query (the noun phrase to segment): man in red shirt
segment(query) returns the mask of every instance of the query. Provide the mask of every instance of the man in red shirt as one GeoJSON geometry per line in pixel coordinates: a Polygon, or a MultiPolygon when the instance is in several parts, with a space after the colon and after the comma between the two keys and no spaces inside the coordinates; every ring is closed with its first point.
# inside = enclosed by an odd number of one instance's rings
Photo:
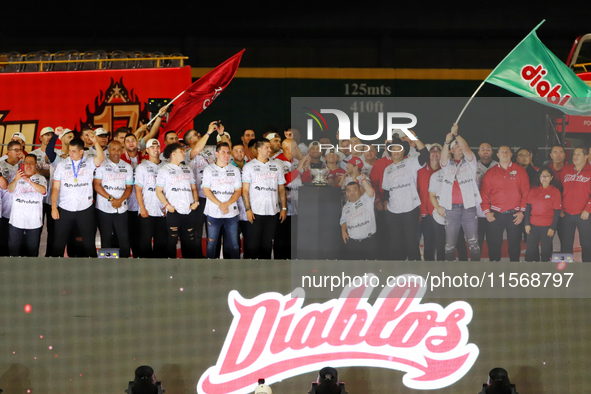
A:
{"type": "Polygon", "coordinates": [[[575,229],[579,229],[579,238],[582,249],[582,256],[583,262],[591,262],[591,221],[589,218],[591,210],[591,165],[588,161],[589,156],[589,152],[588,148],[576,148],[573,153],[573,164],[566,166],[562,172],[562,181],[564,189],[563,196],[563,233],[561,248],[562,253],[573,253],[573,248],[575,236],[575,229]]]}
{"type": "Polygon", "coordinates": [[[565,158],[565,152],[564,148],[560,145],[556,145],[552,147],[550,155],[552,162],[549,167],[553,170],[556,179],[562,184],[562,172],[568,164],[565,158]]]}
{"type": "Polygon", "coordinates": [[[521,229],[520,224],[523,220],[529,191],[529,177],[524,169],[511,161],[512,152],[508,145],[500,145],[498,152],[499,164],[488,170],[483,178],[481,187],[482,209],[489,224],[486,236],[488,243],[489,261],[500,261],[501,257],[504,230],[507,230],[507,237],[510,261],[519,261],[521,249],[521,229]]]}

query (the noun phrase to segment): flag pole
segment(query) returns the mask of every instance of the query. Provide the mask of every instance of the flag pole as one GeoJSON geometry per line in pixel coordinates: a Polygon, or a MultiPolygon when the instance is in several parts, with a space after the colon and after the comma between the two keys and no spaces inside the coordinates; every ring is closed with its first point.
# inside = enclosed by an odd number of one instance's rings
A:
{"type": "Polygon", "coordinates": [[[520,42],[504,59],[500,62],[480,85],[473,94],[468,101],[459,115],[455,123],[457,125],[459,121],[464,112],[474,97],[477,93],[482,87],[487,80],[496,70],[504,61],[506,59],[512,54],[515,49],[533,33],[545,22],[545,18],[523,39],[520,42]]]}
{"type": "Polygon", "coordinates": [[[473,94],[465,105],[455,122],[456,126],[457,125],[464,112],[472,100],[478,92],[483,86],[486,81],[485,79],[479,86],[473,94]]]}
{"type": "MultiPolygon", "coordinates": [[[[167,108],[183,94],[187,91],[183,91],[178,95],[171,101],[165,106],[163,107],[166,108],[167,108]]],[[[157,117],[158,116],[154,116],[147,124],[146,126],[149,126],[157,117]]]]}

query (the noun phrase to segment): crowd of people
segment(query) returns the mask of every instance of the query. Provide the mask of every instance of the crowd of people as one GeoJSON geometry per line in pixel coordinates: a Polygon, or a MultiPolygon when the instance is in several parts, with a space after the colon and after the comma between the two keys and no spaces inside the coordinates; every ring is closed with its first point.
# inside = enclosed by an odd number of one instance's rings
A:
{"type": "Polygon", "coordinates": [[[426,144],[401,132],[385,143],[383,152],[354,138],[339,140],[336,148],[328,137],[304,144],[297,129],[269,130],[257,138],[253,129],[245,129],[235,143],[220,121],[211,122],[205,134],[190,129],[181,137],[171,130],[165,134],[163,147],[157,138],[165,110],[161,110],[151,128],[143,125],[134,132],[124,126],[111,133],[103,128],[82,130],[79,136],[71,129],[44,127],[39,134],[40,147],[27,154],[24,134],[15,132],[0,163],[0,194],[2,201],[2,222],[0,226],[0,255],[38,256],[43,225],[47,228],[46,256],[97,257],[96,230],[100,233],[100,248],[118,248],[120,257],[165,258],[238,258],[291,259],[293,238],[292,225],[298,225],[298,188],[313,183],[321,169],[329,186],[342,189],[340,224],[344,257],[351,259],[417,260],[501,260],[505,230],[510,260],[519,262],[522,238],[527,241],[526,261],[550,261],[555,233],[559,236],[562,253],[572,253],[577,228],[580,236],[583,261],[591,261],[591,220],[591,169],[587,148],[575,148],[570,166],[566,161],[563,146],[553,146],[550,165],[537,168],[532,165],[532,150],[525,148],[517,150],[515,163],[510,146],[500,145],[495,156],[490,143],[481,143],[476,157],[454,124],[442,143],[426,144]],[[213,134],[218,144],[206,145],[213,134]],[[481,252],[486,239],[488,257],[481,252]],[[421,256],[420,239],[425,243],[421,256]]]}
{"type": "Polygon", "coordinates": [[[520,260],[522,238],[526,243],[525,261],[551,261],[554,237],[558,235],[561,247],[556,252],[572,255],[577,229],[579,234],[583,262],[591,262],[591,167],[588,148],[580,147],[573,149],[572,164],[565,162],[565,148],[560,145],[553,146],[550,155],[552,162],[537,169],[532,163],[533,151],[528,148],[517,149],[515,163],[510,145],[499,145],[494,159],[492,146],[487,141],[480,144],[477,158],[459,133],[457,125],[453,125],[442,145],[436,143],[426,145],[405,135],[386,142],[387,153],[380,159],[368,166],[366,161],[375,157],[371,150],[361,149],[342,161],[346,164],[345,173],[335,175],[335,179],[348,177],[344,182],[333,181],[333,185],[346,185],[347,202],[343,208],[340,220],[346,255],[354,259],[421,260],[419,244],[422,235],[424,243],[423,260],[453,261],[457,259],[476,261],[486,257],[491,261],[500,261],[503,254],[505,232],[510,262],[520,260]],[[483,256],[482,249],[486,239],[488,256],[483,256]],[[365,176],[369,176],[372,185],[365,183],[365,176]],[[375,244],[392,246],[376,248],[375,244]]]}

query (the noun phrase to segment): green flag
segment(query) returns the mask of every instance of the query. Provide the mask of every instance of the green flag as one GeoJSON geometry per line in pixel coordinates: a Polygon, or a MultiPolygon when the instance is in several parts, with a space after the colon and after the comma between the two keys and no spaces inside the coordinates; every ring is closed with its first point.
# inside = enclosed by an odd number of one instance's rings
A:
{"type": "Polygon", "coordinates": [[[519,95],[559,109],[567,114],[576,115],[591,115],[591,88],[583,81],[545,46],[541,42],[536,34],[536,30],[545,21],[542,21],[533,31],[520,42],[492,72],[485,81],[503,88],[519,95]]]}

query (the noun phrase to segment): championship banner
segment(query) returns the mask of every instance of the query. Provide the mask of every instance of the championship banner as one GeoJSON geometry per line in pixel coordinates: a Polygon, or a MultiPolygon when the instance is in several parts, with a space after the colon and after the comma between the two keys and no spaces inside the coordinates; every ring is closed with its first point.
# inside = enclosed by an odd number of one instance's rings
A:
{"type": "Polygon", "coordinates": [[[14,132],[22,132],[25,136],[28,144],[38,143],[38,132],[44,127],[49,126],[54,128],[60,126],[79,131],[84,127],[102,127],[111,132],[122,126],[130,127],[134,131],[139,127],[141,119],[145,122],[148,117],[147,103],[149,98],[173,98],[191,82],[191,71],[189,66],[181,68],[156,69],[110,70],[59,72],[12,73],[0,74],[0,143],[7,144],[14,132]]]}
{"type": "Polygon", "coordinates": [[[591,114],[591,90],[588,85],[548,49],[539,39],[536,34],[536,30],[545,21],[543,21],[533,30],[522,41],[492,72],[485,81],[498,86],[519,95],[559,109],[567,114],[576,115],[591,114]]]}

